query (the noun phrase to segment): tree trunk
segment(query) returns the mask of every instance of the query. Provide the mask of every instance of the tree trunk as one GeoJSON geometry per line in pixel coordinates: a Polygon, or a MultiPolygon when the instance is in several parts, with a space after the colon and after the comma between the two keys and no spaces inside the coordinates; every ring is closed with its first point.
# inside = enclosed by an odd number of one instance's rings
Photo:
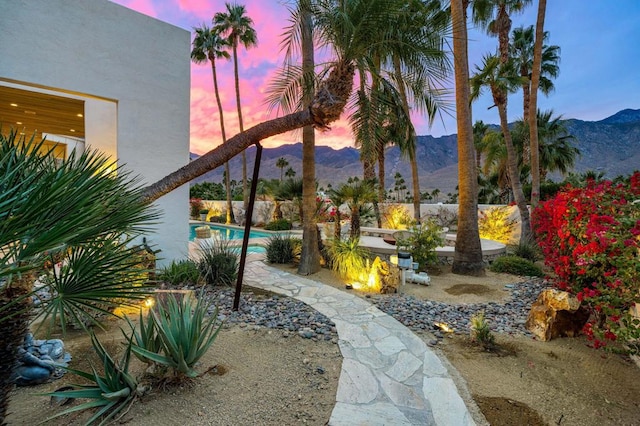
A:
{"type": "MultiPolygon", "coordinates": [[[[302,199],[303,221],[303,234],[301,258],[297,272],[302,275],[309,275],[320,271],[320,255],[318,243],[318,236],[316,212],[316,206],[315,153],[315,132],[313,126],[309,125],[303,128],[303,192],[302,199]]],[[[302,94],[304,108],[308,108],[313,98],[314,62],[314,49],[312,33],[312,18],[309,8],[309,4],[305,2],[300,2],[302,23],[301,33],[302,53],[302,64],[305,81],[302,94]]]]}
{"type": "MultiPolygon", "coordinates": [[[[421,220],[421,208],[419,176],[417,161],[417,155],[416,136],[412,131],[409,136],[410,140],[408,141],[409,158],[411,168],[412,176],[413,205],[414,211],[414,219],[419,223],[421,220]]],[[[393,57],[394,71],[396,79],[399,83],[399,90],[406,115],[410,118],[409,104],[404,84],[402,84],[402,80],[401,65],[397,55],[393,57]]]]}
{"type": "Polygon", "coordinates": [[[355,67],[352,63],[346,63],[341,61],[335,65],[326,81],[319,88],[309,109],[264,122],[230,138],[225,144],[219,146],[193,161],[156,182],[144,188],[141,195],[142,199],[148,202],[152,202],[167,193],[203,174],[218,167],[252,145],[266,138],[312,124],[316,127],[323,129],[327,129],[331,123],[338,120],[351,93],[355,67]]]}
{"type": "Polygon", "coordinates": [[[541,66],[542,48],[544,36],[544,25],[546,10],[546,0],[539,0],[534,47],[534,54],[532,70],[531,88],[529,126],[529,133],[531,157],[531,172],[532,180],[531,203],[532,209],[535,209],[539,202],[541,177],[539,155],[539,146],[537,120],[537,99],[541,70],[541,66]]]}
{"type": "Polygon", "coordinates": [[[496,103],[499,112],[501,128],[503,133],[507,154],[507,162],[509,178],[514,198],[520,212],[521,228],[521,240],[528,241],[531,239],[531,231],[530,216],[526,200],[522,189],[517,162],[517,156],[513,144],[510,131],[508,127],[506,96],[504,102],[496,103]]]}
{"type": "Polygon", "coordinates": [[[0,293],[0,307],[4,308],[11,303],[13,305],[2,310],[4,318],[0,330],[0,361],[0,425],[7,424],[6,418],[8,408],[9,396],[14,387],[12,380],[12,375],[18,359],[18,350],[24,342],[24,338],[27,333],[31,310],[30,303],[31,298],[25,296],[30,292],[33,285],[33,275],[26,273],[20,278],[13,281],[10,285],[6,284],[0,293]]]}
{"type": "MultiPolygon", "coordinates": [[[[219,115],[220,124],[222,140],[223,144],[226,143],[226,133],[222,106],[219,93],[215,60],[215,56],[209,53],[208,57],[211,64],[212,70],[214,89],[219,115]]],[[[226,224],[231,224],[235,222],[232,205],[232,198],[230,180],[230,169],[228,161],[225,164],[225,179],[226,201],[227,208],[226,215],[226,224]]]]}
{"type": "Polygon", "coordinates": [[[477,199],[477,172],[474,159],[475,150],[473,142],[473,130],[469,98],[470,94],[467,43],[466,14],[463,0],[451,0],[451,11],[453,31],[454,65],[455,74],[456,106],[458,141],[459,204],[458,217],[458,228],[452,268],[453,273],[465,275],[481,276],[485,274],[478,228],[477,199]]]}
{"type": "MultiPolygon", "coordinates": [[[[232,48],[233,52],[235,85],[236,97],[237,111],[239,123],[239,130],[241,134],[244,130],[241,106],[241,102],[239,84],[238,59],[237,54],[237,43],[234,43],[232,48]]],[[[242,163],[242,183],[243,203],[243,207],[246,213],[246,211],[248,204],[247,169],[246,158],[246,153],[243,149],[241,157],[242,163]]]]}

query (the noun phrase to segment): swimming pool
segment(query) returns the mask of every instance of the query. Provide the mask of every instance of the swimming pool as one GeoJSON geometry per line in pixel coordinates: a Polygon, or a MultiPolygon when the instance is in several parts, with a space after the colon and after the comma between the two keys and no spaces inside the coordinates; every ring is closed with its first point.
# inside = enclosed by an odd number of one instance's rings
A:
{"type": "MultiPolygon", "coordinates": [[[[225,227],[223,226],[208,224],[212,231],[212,236],[217,236],[220,238],[227,240],[242,240],[244,236],[244,230],[225,227]]],[[[265,232],[252,230],[249,235],[249,238],[268,238],[274,234],[265,232]]],[[[191,224],[190,227],[190,233],[189,240],[192,241],[196,238],[195,228],[201,226],[208,226],[204,225],[191,224]]]]}

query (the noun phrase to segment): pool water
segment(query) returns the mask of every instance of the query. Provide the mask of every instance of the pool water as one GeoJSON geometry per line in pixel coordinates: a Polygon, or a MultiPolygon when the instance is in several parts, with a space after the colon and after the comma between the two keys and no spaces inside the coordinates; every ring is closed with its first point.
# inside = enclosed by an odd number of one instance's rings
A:
{"type": "MultiPolygon", "coordinates": [[[[244,230],[234,229],[216,225],[208,225],[212,231],[212,236],[217,236],[220,238],[227,240],[242,240],[244,236],[244,230]]],[[[274,234],[258,231],[251,230],[248,238],[268,238],[274,234]]],[[[190,225],[190,233],[189,240],[192,241],[196,238],[195,228],[205,225],[194,225],[190,225]]]]}

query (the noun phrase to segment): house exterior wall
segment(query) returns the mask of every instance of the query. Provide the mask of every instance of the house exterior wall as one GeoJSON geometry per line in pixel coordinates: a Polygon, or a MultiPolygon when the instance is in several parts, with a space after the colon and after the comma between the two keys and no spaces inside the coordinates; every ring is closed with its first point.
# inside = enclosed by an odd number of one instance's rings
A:
{"type": "MultiPolygon", "coordinates": [[[[23,86],[29,90],[50,90],[85,100],[86,145],[116,156],[119,163],[141,177],[144,183],[152,183],[187,163],[189,158],[190,32],[104,0],[0,0],[0,84],[23,86]]],[[[188,189],[186,185],[157,200],[156,204],[163,212],[163,217],[148,241],[161,250],[162,263],[188,255],[188,189]]]]}

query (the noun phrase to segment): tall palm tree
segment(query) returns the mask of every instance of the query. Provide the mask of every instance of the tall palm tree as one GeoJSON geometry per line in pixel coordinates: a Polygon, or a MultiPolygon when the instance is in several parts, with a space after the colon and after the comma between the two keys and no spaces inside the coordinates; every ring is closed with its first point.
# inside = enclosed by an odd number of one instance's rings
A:
{"type": "Polygon", "coordinates": [[[505,64],[509,58],[509,36],[512,22],[510,16],[515,13],[521,13],[525,6],[531,4],[532,0],[474,0],[472,7],[472,19],[474,23],[479,25],[486,29],[488,34],[494,36],[498,36],[499,46],[499,53],[500,63],[505,64]]]}
{"type": "MultiPolygon", "coordinates": [[[[224,50],[228,45],[227,41],[221,37],[219,31],[215,29],[211,29],[203,23],[200,27],[194,28],[195,34],[192,44],[191,58],[193,62],[199,64],[209,61],[211,65],[213,78],[214,90],[218,109],[222,140],[223,144],[226,143],[226,135],[222,104],[220,98],[217,78],[216,65],[216,59],[229,59],[229,54],[224,50]]],[[[230,185],[230,169],[228,160],[225,164],[225,180],[227,212],[226,213],[226,223],[230,224],[234,222],[232,203],[232,193],[230,185]]]]}
{"type": "Polygon", "coordinates": [[[477,211],[477,171],[475,167],[472,120],[471,115],[467,39],[467,22],[466,11],[468,4],[468,0],[451,0],[451,16],[453,35],[454,66],[458,144],[459,205],[458,216],[458,228],[452,268],[453,273],[479,276],[485,273],[478,228],[477,211]]]}
{"type": "MultiPolygon", "coordinates": [[[[250,17],[246,16],[246,9],[244,5],[240,5],[236,3],[225,3],[227,13],[219,12],[214,15],[213,22],[216,28],[222,34],[226,35],[228,42],[232,49],[233,55],[236,101],[240,133],[244,131],[239,84],[238,59],[238,47],[241,45],[246,49],[257,46],[257,34],[253,26],[253,21],[250,17]]],[[[245,210],[247,209],[248,201],[247,172],[246,152],[242,151],[242,171],[243,201],[245,210]]]]}
{"type": "Polygon", "coordinates": [[[471,78],[472,98],[476,99],[480,94],[483,87],[489,87],[494,103],[498,110],[501,128],[507,153],[507,164],[510,182],[514,198],[520,212],[521,226],[521,238],[528,241],[531,237],[531,231],[530,216],[526,200],[523,192],[519,174],[518,161],[507,119],[507,97],[509,92],[513,92],[515,88],[520,86],[522,79],[514,73],[512,61],[502,64],[497,56],[484,56],[482,68],[478,67],[475,75],[471,78]]]}
{"type": "MultiPolygon", "coordinates": [[[[500,76],[499,80],[494,78],[495,83],[504,82],[508,72],[515,73],[509,57],[509,35],[512,23],[510,15],[522,12],[523,8],[532,2],[532,0],[474,0],[472,17],[473,22],[486,28],[488,34],[498,36],[498,49],[499,55],[497,59],[489,61],[485,60],[485,70],[496,77],[500,76]]],[[[518,176],[513,176],[517,171],[517,165],[514,151],[507,123],[507,96],[509,91],[494,84],[492,90],[492,95],[499,112],[501,124],[506,144],[509,162],[509,171],[513,194],[520,212],[521,220],[521,238],[530,239],[531,231],[529,212],[518,176]],[[504,117],[504,127],[502,123],[504,117]]],[[[521,85],[523,80],[519,80],[521,85]]]]}
{"type": "MultiPolygon", "coordinates": [[[[532,68],[530,109],[537,111],[537,97],[542,75],[544,29],[544,25],[546,10],[546,0],[539,0],[536,27],[536,33],[534,47],[533,63],[532,68]]],[[[532,168],[532,195],[531,199],[532,207],[537,207],[540,194],[540,177],[538,173],[539,166],[538,149],[538,139],[537,118],[529,117],[530,139],[531,151],[534,153],[531,158],[532,168]]]]}
{"type": "Polygon", "coordinates": [[[281,171],[280,181],[284,180],[283,179],[283,174],[284,168],[288,166],[290,164],[289,163],[284,157],[280,157],[276,162],[276,167],[278,167],[281,171]]]}
{"type": "MultiPolygon", "coordinates": [[[[122,236],[130,244],[130,238],[140,235],[158,215],[150,210],[142,200],[140,188],[136,186],[138,181],[105,157],[94,152],[74,153],[57,165],[51,156],[37,154],[45,151],[42,143],[29,142],[12,131],[8,136],[0,135],[0,283],[0,359],[0,424],[5,424],[9,394],[13,386],[11,376],[34,309],[32,301],[34,277],[43,273],[46,260],[62,259],[69,253],[92,252],[93,256],[83,262],[83,275],[89,270],[95,271],[91,276],[113,277],[113,282],[98,281],[106,287],[95,287],[93,280],[77,283],[72,293],[50,290],[55,302],[62,310],[57,310],[78,317],[88,310],[106,312],[106,307],[114,306],[115,297],[123,301],[141,297],[140,288],[133,285],[132,276],[139,277],[140,269],[130,261],[116,265],[105,265],[99,242],[103,242],[102,248],[113,247],[122,236]]],[[[125,253],[125,259],[131,259],[133,252],[125,253]]]]}
{"type": "Polygon", "coordinates": [[[476,167],[479,171],[482,166],[482,154],[484,150],[484,144],[483,140],[490,127],[481,120],[477,120],[473,125],[473,140],[475,151],[476,167]]]}
{"type": "Polygon", "coordinates": [[[553,110],[542,111],[538,110],[536,127],[538,131],[540,164],[539,167],[539,173],[541,181],[545,180],[548,173],[556,171],[564,175],[574,166],[576,157],[580,155],[580,150],[571,144],[577,139],[573,135],[569,134],[561,115],[553,117],[553,110]]]}
{"type": "MultiPolygon", "coordinates": [[[[515,61],[515,65],[519,74],[523,79],[522,89],[523,93],[523,118],[525,123],[529,123],[529,110],[531,94],[531,83],[533,67],[534,53],[534,27],[530,26],[526,28],[522,26],[514,29],[511,36],[510,51],[511,58],[515,61]]],[[[543,44],[541,55],[541,70],[539,80],[539,89],[543,94],[547,95],[553,91],[555,87],[552,79],[559,76],[560,47],[556,45],[549,45],[543,44]]],[[[544,31],[543,38],[543,42],[547,41],[549,37],[549,33],[544,31]]],[[[528,163],[528,159],[525,156],[525,162],[528,163]]]]}

